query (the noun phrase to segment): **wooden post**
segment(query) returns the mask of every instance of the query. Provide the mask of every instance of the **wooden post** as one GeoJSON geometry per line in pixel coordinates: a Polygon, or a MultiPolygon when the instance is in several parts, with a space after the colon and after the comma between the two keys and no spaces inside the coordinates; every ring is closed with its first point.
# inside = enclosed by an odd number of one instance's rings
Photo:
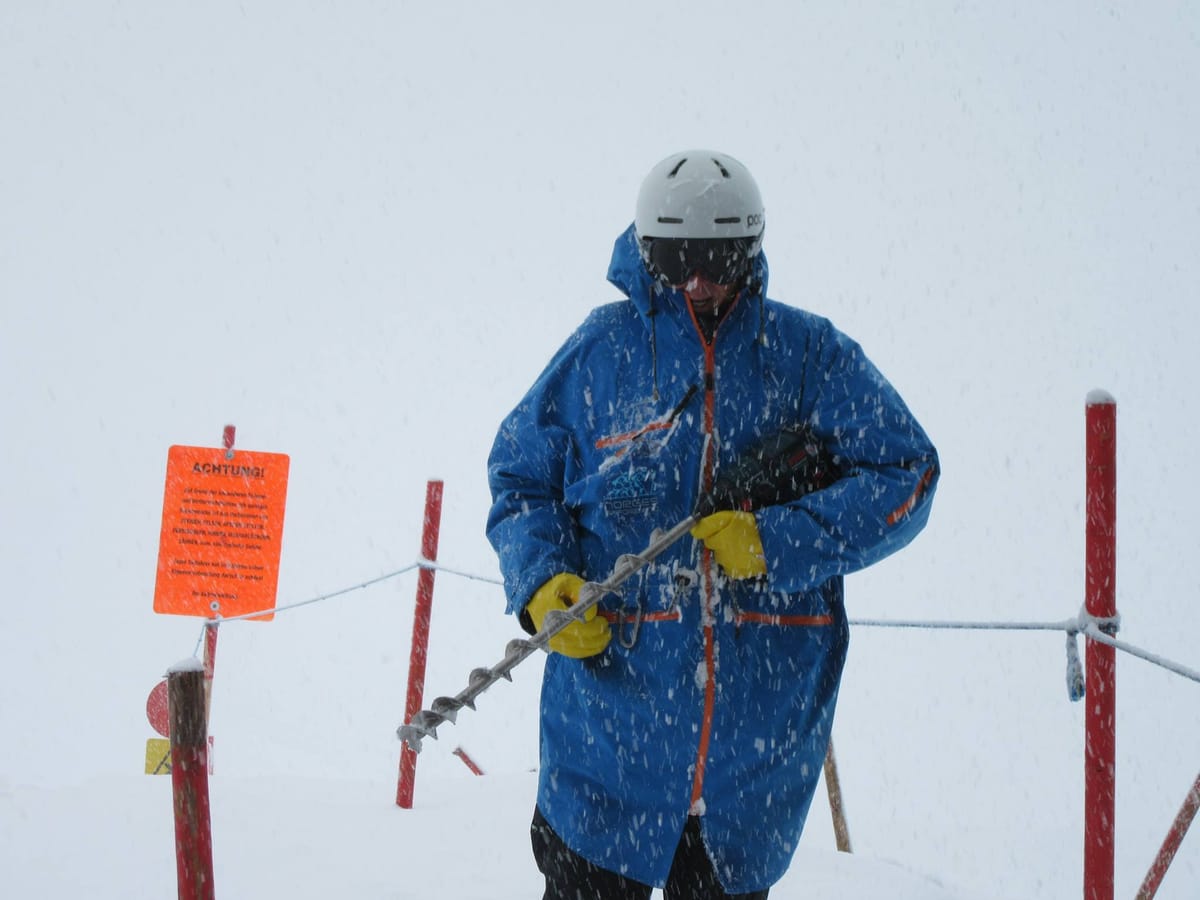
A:
{"type": "Polygon", "coordinates": [[[847,822],[845,816],[841,790],[832,738],[828,746],[824,764],[824,774],[829,800],[829,804],[833,821],[836,845],[838,851],[848,853],[852,852],[847,822]]]}
{"type": "Polygon", "coordinates": [[[168,702],[170,715],[171,769],[174,809],[178,891],[179,900],[214,900],[210,809],[209,799],[203,663],[191,658],[168,671],[168,702]]]}
{"type": "MultiPolygon", "coordinates": [[[[1114,648],[1088,638],[1086,648],[1084,900],[1113,900],[1115,859],[1115,769],[1116,665],[1114,648]]],[[[1104,391],[1090,392],[1086,407],[1086,612],[1102,622],[1101,627],[1108,634],[1115,633],[1115,623],[1116,549],[1116,401],[1104,391]]]]}
{"type": "MultiPolygon", "coordinates": [[[[409,722],[422,706],[435,570],[430,567],[422,567],[419,573],[411,647],[404,723],[409,722]]],[[[443,482],[439,480],[429,480],[427,487],[421,553],[423,560],[436,561],[440,528],[443,482]]],[[[416,752],[407,744],[402,744],[396,800],[398,806],[407,809],[412,807],[415,780],[416,752]]]]}

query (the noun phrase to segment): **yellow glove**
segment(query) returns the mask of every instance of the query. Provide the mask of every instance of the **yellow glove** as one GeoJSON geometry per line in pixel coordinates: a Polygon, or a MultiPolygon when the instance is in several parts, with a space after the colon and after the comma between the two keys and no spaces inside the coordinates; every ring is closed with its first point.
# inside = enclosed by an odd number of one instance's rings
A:
{"type": "Polygon", "coordinates": [[[765,557],[755,518],[752,513],[740,511],[719,511],[703,518],[691,529],[691,535],[705,544],[715,557],[718,563],[732,579],[742,579],[767,575],[765,557]]]}
{"type": "MultiPolygon", "coordinates": [[[[597,618],[597,608],[593,605],[585,612],[585,621],[573,621],[549,640],[550,649],[566,656],[579,659],[596,655],[605,649],[611,638],[611,630],[607,620],[597,618]]],[[[546,614],[552,610],[565,610],[578,600],[579,591],[584,582],[580,577],[569,573],[561,573],[550,579],[535,592],[525,608],[536,630],[541,631],[546,614]]]]}

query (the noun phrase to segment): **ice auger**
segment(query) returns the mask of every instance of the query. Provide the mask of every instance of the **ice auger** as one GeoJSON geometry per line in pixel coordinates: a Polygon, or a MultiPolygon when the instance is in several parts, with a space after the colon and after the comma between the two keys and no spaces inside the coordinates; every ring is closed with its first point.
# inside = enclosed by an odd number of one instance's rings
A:
{"type": "Polygon", "coordinates": [[[712,490],[702,497],[692,514],[665,531],[655,529],[647,546],[639,553],[621,555],[607,578],[601,582],[587,582],[581,586],[577,602],[567,609],[547,612],[542,629],[528,638],[515,638],[506,645],[504,657],[493,666],[473,669],[468,678],[468,686],[454,696],[436,697],[429,709],[421,710],[397,729],[398,736],[416,753],[425,737],[437,738],[436,729],[446,722],[454,723],[460,710],[466,707],[474,710],[477,697],[501,679],[512,681],[511,671],[537,650],[548,651],[549,640],[575,621],[583,621],[587,611],[688,533],[700,519],[718,510],[733,509],[748,511],[793,500],[829,484],[837,477],[835,463],[807,428],[786,430],[771,436],[746,451],[729,470],[718,478],[712,490]]]}

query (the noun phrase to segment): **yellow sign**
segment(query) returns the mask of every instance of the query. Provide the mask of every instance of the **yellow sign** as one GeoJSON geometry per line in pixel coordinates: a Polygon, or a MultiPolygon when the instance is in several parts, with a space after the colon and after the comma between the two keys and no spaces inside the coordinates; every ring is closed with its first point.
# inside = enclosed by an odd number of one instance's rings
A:
{"type": "Polygon", "coordinates": [[[171,761],[170,740],[163,738],[149,738],[146,745],[145,773],[149,775],[169,775],[171,771],[171,761]]]}
{"type": "MultiPolygon", "coordinates": [[[[288,455],[247,451],[227,452],[221,449],[174,446],[169,448],[154,604],[154,612],[210,618],[239,616],[263,610],[273,610],[275,605],[289,465],[288,455]]],[[[255,620],[269,620],[274,616],[269,612],[255,620]]]]}
{"type": "MultiPolygon", "coordinates": [[[[171,775],[171,751],[169,738],[149,738],[146,745],[145,774],[152,775],[171,775]]],[[[214,774],[214,737],[210,734],[207,738],[207,747],[206,758],[208,775],[214,774]]]]}

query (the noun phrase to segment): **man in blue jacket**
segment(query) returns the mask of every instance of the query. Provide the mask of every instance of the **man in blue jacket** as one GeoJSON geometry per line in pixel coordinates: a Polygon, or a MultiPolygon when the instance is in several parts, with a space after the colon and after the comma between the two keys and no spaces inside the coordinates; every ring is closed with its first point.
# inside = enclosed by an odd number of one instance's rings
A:
{"type": "Polygon", "coordinates": [[[565,343],[500,428],[488,463],[493,502],[487,529],[504,574],[509,609],[533,633],[549,612],[575,603],[582,583],[606,579],[621,555],[645,548],[654,530],[683,521],[746,447],[783,430],[807,428],[836,464],[837,480],[822,489],[750,512],[726,509],[701,519],[693,530],[552,640],[541,693],[541,767],[532,833],[535,858],[546,879],[545,898],[647,899],[655,885],[671,900],[766,896],[794,854],[826,754],[848,639],[842,578],[905,546],[926,523],[939,472],[936,449],[897,393],[852,340],[818,316],[766,298],[767,266],[761,247],[765,221],[760,192],[745,166],[722,152],[675,153],[651,169],[639,192],[635,221],[616,241],[607,277],[627,298],[595,309],[565,343]]]}

